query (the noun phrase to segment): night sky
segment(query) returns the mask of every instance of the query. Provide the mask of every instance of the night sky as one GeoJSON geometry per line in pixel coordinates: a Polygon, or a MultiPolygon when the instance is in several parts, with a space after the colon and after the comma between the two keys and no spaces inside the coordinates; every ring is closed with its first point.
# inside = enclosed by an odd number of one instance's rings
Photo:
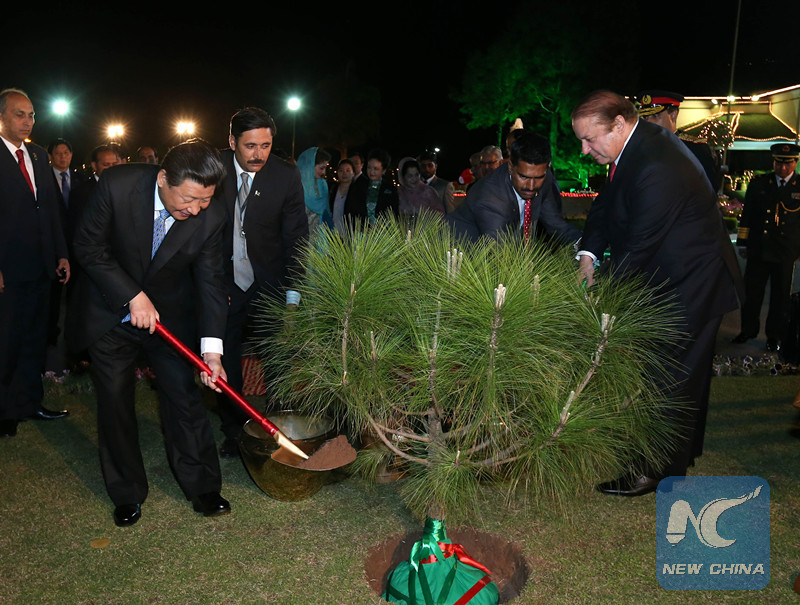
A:
{"type": "MultiPolygon", "coordinates": [[[[75,163],[84,162],[93,146],[105,141],[105,126],[112,121],[126,124],[125,148],[132,154],[141,143],[154,144],[162,154],[175,141],[174,124],[178,119],[193,119],[199,124],[198,134],[218,146],[225,146],[229,116],[244,105],[259,105],[274,114],[278,127],[277,147],[291,148],[291,119],[284,105],[292,93],[302,97],[305,105],[297,117],[296,154],[316,143],[315,134],[303,128],[303,111],[325,116],[325,100],[314,97],[315,84],[328,73],[353,60],[360,81],[379,88],[382,100],[380,145],[390,150],[395,161],[434,145],[441,147],[440,174],[451,179],[466,166],[469,154],[494,141],[494,131],[467,131],[449,94],[461,81],[465,61],[473,49],[487,45],[503,33],[507,20],[514,17],[514,3],[414,3],[364,3],[362,12],[348,14],[343,10],[356,4],[330,3],[326,9],[312,3],[293,3],[294,8],[239,4],[237,15],[189,12],[153,4],[105,6],[62,2],[43,10],[3,8],[4,39],[0,87],[16,86],[29,92],[38,115],[32,138],[43,145],[62,132],[76,147],[75,163]],[[60,124],[49,108],[56,96],[70,99],[74,112],[60,124]],[[417,7],[425,7],[425,13],[412,14],[417,7]]],[[[608,33],[636,40],[639,71],[629,75],[631,90],[617,90],[628,95],[643,87],[659,87],[689,95],[728,93],[737,1],[677,3],[631,2],[637,29],[608,33]]],[[[770,16],[752,0],[743,0],[734,88],[741,95],[800,83],[796,67],[797,43],[791,39],[789,26],[781,36],[775,29],[776,21],[797,26],[800,9],[792,7],[770,16]]],[[[531,35],[544,28],[568,31],[569,25],[531,21],[531,35]]]]}

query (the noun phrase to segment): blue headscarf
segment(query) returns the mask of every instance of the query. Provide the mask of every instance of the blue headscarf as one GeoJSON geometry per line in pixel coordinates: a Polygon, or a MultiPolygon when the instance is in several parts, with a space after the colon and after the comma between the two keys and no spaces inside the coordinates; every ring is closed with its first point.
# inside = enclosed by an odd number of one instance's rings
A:
{"type": "Polygon", "coordinates": [[[300,172],[304,190],[305,202],[307,209],[321,216],[321,221],[328,223],[332,223],[329,209],[328,186],[326,179],[322,178],[317,179],[314,175],[315,167],[315,161],[318,147],[311,147],[303,152],[299,157],[297,161],[297,165],[300,172]]]}

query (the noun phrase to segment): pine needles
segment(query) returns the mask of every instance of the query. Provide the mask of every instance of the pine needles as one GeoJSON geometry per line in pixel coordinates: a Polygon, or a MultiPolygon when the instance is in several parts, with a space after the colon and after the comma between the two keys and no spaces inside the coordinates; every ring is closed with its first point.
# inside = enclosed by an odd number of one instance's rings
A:
{"type": "Polygon", "coordinates": [[[374,441],[371,451],[362,451],[360,465],[373,473],[386,461],[406,472],[401,494],[414,514],[466,519],[472,512],[479,485],[492,483],[509,497],[521,490],[533,498],[562,499],[644,457],[657,462],[675,435],[662,413],[669,361],[658,354],[665,344],[680,339],[674,309],[641,282],[599,282],[588,293],[577,283],[575,261],[567,251],[555,252],[511,238],[467,247],[453,240],[447,228],[435,218],[421,216],[412,226],[388,219],[364,231],[326,232],[323,244],[305,251],[306,278],[301,287],[302,304],[294,310],[263,300],[262,322],[283,322],[284,329],[259,344],[265,363],[273,365],[281,398],[308,412],[332,414],[374,441]]]}

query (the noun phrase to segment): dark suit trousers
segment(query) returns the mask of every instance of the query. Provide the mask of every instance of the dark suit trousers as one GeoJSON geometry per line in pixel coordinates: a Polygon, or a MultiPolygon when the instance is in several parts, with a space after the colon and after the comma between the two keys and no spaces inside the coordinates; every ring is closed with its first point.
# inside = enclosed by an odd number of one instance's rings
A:
{"type": "MultiPolygon", "coordinates": [[[[245,293],[233,283],[229,284],[230,302],[224,344],[223,366],[226,372],[228,385],[241,394],[243,388],[243,381],[242,358],[245,353],[245,340],[249,332],[249,323],[251,312],[251,305],[257,291],[257,286],[255,282],[245,293]]],[[[242,426],[250,417],[224,393],[217,395],[218,410],[221,421],[221,428],[226,438],[238,439],[242,426]]]]}
{"type": "Polygon", "coordinates": [[[748,258],[745,270],[745,301],[741,311],[741,332],[752,339],[758,336],[760,329],[760,317],[767,281],[770,281],[770,296],[768,313],[765,325],[766,338],[780,340],[786,328],[788,320],[787,314],[793,268],[793,259],[786,262],[768,262],[755,258],[748,258]]]}
{"type": "Polygon", "coordinates": [[[672,395],[687,406],[680,411],[670,410],[666,413],[679,427],[680,435],[670,452],[670,459],[663,469],[646,468],[644,473],[653,478],[672,475],[681,476],[686,474],[687,468],[695,463],[693,459],[702,455],[709,399],[713,356],[717,333],[722,320],[720,316],[711,319],[686,341],[679,343],[669,351],[669,356],[678,363],[671,373],[676,385],[671,391],[672,395]]]}
{"type": "MultiPolygon", "coordinates": [[[[253,336],[253,316],[255,303],[262,294],[255,283],[245,293],[232,283],[229,287],[230,301],[224,344],[223,366],[228,377],[228,384],[241,394],[243,387],[242,357],[248,353],[249,344],[253,336]]],[[[245,422],[250,416],[224,394],[217,394],[218,410],[220,415],[222,431],[227,438],[237,439],[245,422]]],[[[266,402],[264,410],[268,412],[278,408],[270,385],[276,376],[264,372],[262,379],[266,385],[266,402]]],[[[258,338],[271,337],[265,326],[259,325],[258,338]]]]}
{"type": "Polygon", "coordinates": [[[0,419],[21,419],[32,415],[42,402],[44,396],[41,373],[45,362],[50,289],[51,281],[43,274],[36,280],[6,283],[4,292],[0,296],[0,419]]]}
{"type": "Polygon", "coordinates": [[[187,498],[221,489],[221,474],[212,430],[191,365],[159,337],[125,323],[113,328],[89,348],[92,361],[91,367],[98,398],[98,431],[101,466],[108,494],[115,505],[144,502],[148,492],[148,483],[139,443],[138,426],[135,410],[135,364],[143,351],[156,377],[162,426],[168,460],[180,486],[187,498]]]}

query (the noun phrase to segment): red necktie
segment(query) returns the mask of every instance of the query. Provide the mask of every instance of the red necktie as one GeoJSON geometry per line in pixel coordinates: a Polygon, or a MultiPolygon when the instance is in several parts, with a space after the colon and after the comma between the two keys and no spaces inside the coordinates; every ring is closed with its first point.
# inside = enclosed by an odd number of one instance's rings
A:
{"type": "Polygon", "coordinates": [[[614,174],[616,169],[616,163],[612,162],[609,169],[609,172],[608,179],[610,183],[613,179],[614,174]]]}
{"type": "Polygon", "coordinates": [[[27,170],[24,158],[24,154],[21,149],[17,149],[16,152],[17,157],[20,168],[31,190],[35,196],[35,192],[33,184],[29,174],[27,170]]]}
{"type": "Polygon", "coordinates": [[[523,220],[523,231],[524,239],[528,241],[530,233],[531,217],[531,199],[527,199],[525,202],[523,220]]]}

